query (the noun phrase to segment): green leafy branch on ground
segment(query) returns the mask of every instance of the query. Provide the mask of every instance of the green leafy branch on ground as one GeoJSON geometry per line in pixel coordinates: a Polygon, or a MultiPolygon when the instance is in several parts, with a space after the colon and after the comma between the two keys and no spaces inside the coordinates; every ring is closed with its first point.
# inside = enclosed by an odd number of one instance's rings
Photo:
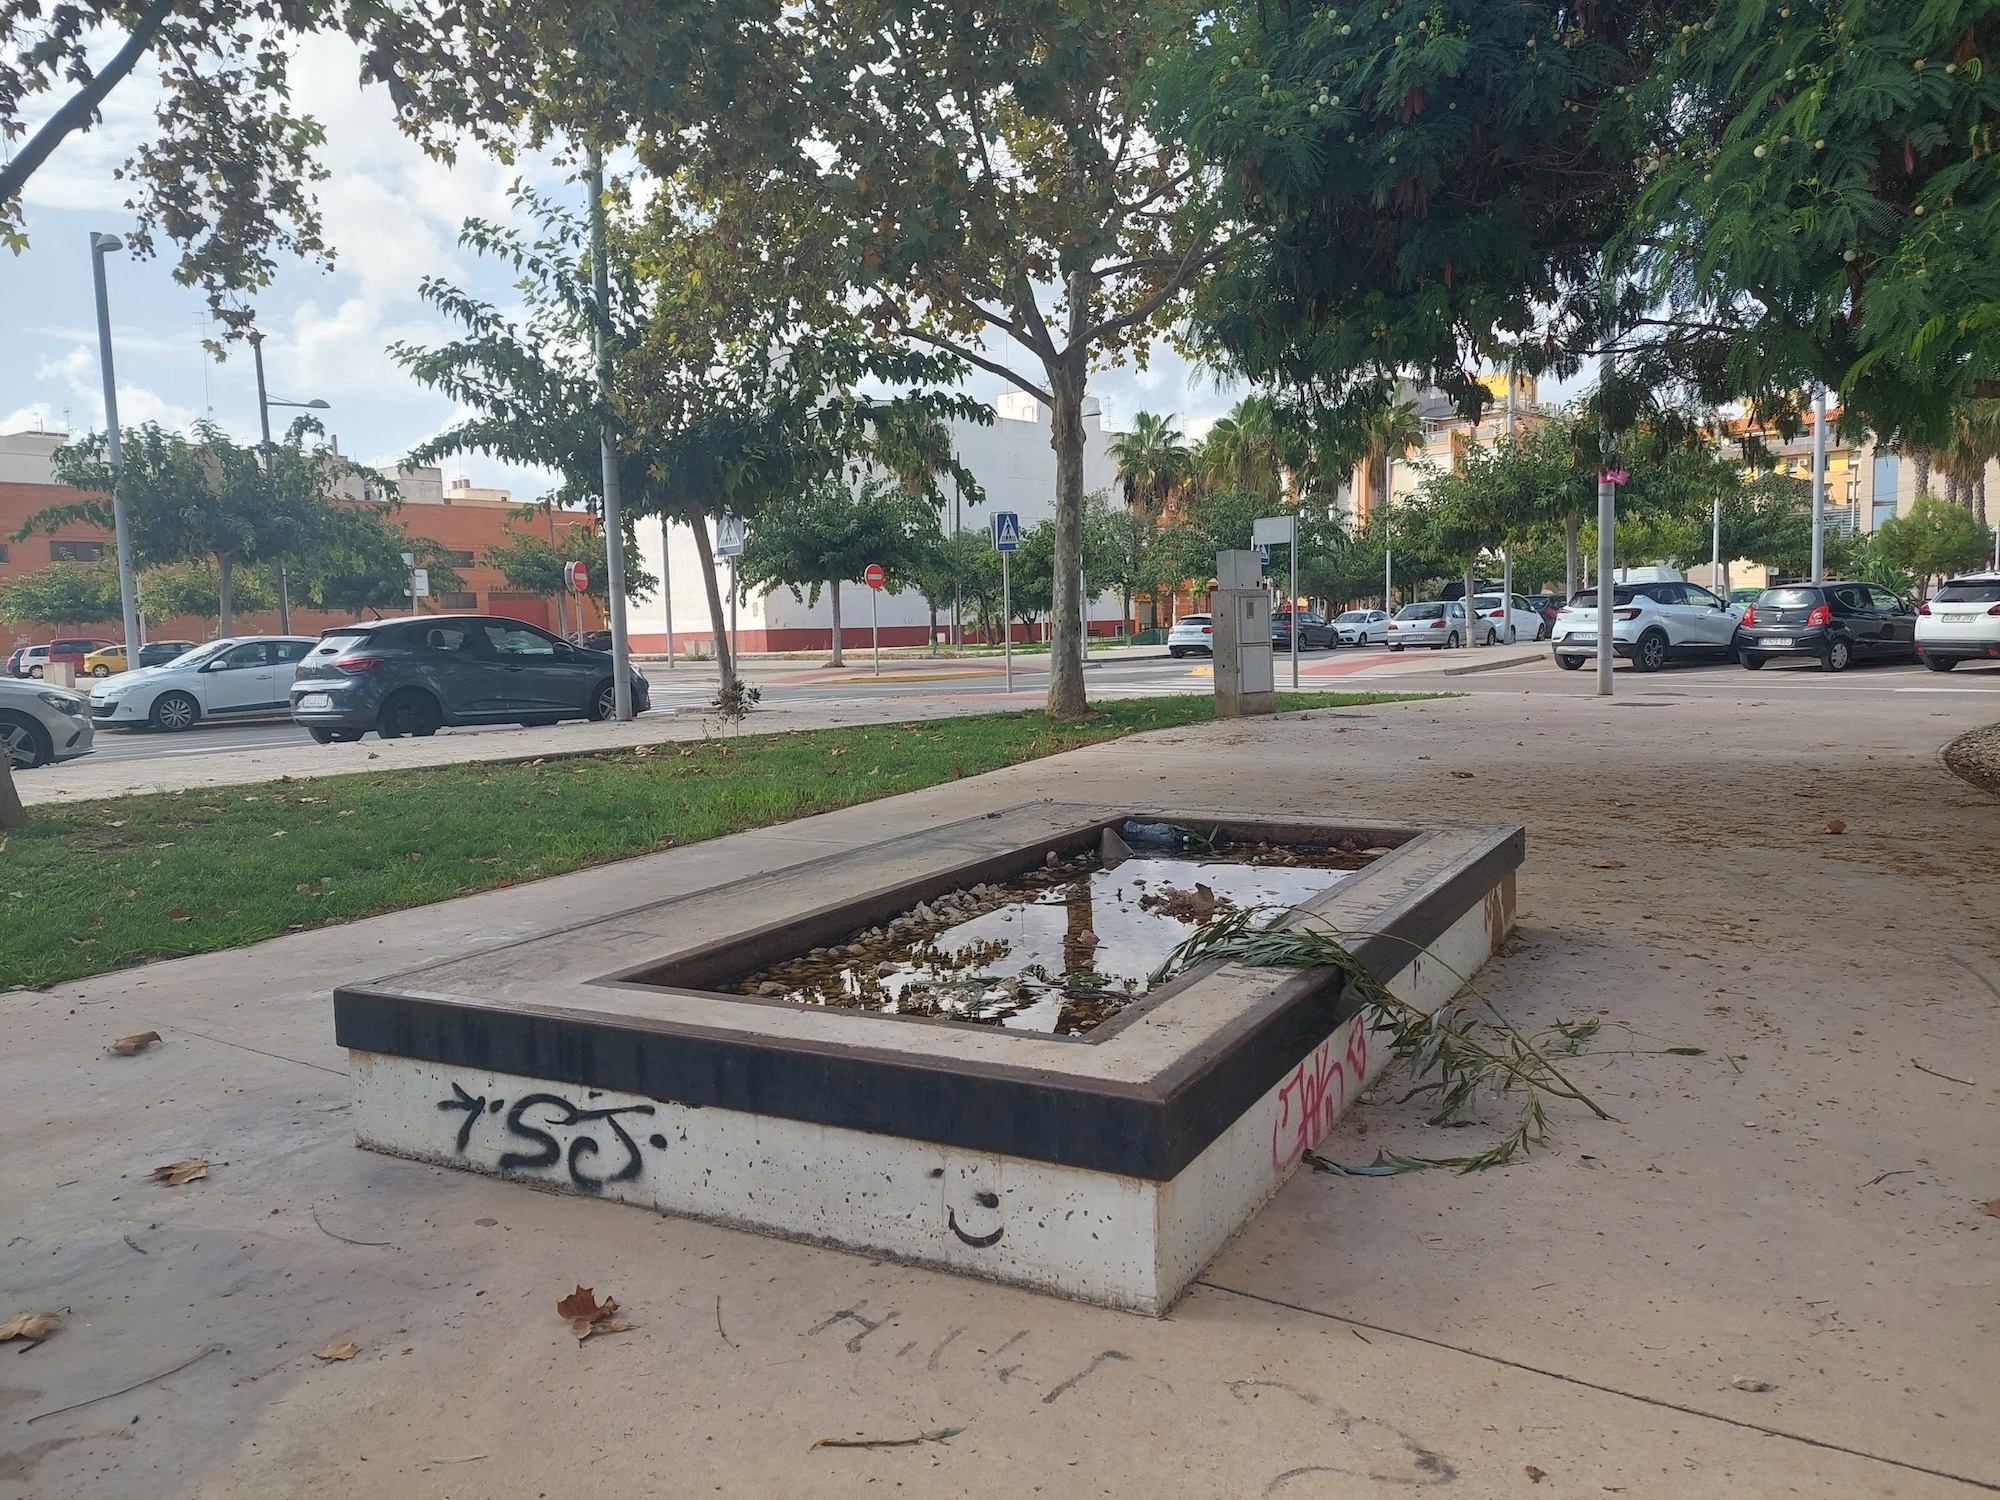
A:
{"type": "Polygon", "coordinates": [[[1601,1120],[1612,1117],[1567,1077],[1550,1057],[1551,1050],[1581,1051],[1598,1027],[1598,1022],[1561,1023],[1534,1037],[1525,1034],[1464,977],[1425,948],[1423,954],[1462,980],[1462,994],[1430,1013],[1395,996],[1353,954],[1337,931],[1302,925],[1319,919],[1295,908],[1244,908],[1220,915],[1196,930],[1171,953],[1152,982],[1203,964],[1220,960],[1248,967],[1325,968],[1336,970],[1359,996],[1368,1030],[1387,1037],[1392,1058],[1408,1065],[1417,1082],[1402,1098],[1430,1097],[1435,1106],[1427,1124],[1452,1125],[1483,1093],[1518,1094],[1524,1099],[1513,1127],[1498,1143],[1475,1155],[1443,1158],[1403,1156],[1381,1151],[1368,1167],[1346,1167],[1310,1152],[1306,1158],[1316,1170],[1352,1175],[1385,1175],[1440,1166],[1470,1172],[1507,1164],[1547,1138],[1544,1096],[1582,1104],[1601,1120]]]}

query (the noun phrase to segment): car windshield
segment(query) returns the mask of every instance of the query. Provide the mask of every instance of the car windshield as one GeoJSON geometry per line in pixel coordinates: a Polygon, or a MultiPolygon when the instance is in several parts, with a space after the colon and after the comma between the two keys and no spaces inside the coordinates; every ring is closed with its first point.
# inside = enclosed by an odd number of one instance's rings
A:
{"type": "Polygon", "coordinates": [[[1362,623],[1368,618],[1366,611],[1348,611],[1338,616],[1338,623],[1362,623]]]}
{"type": "Polygon", "coordinates": [[[176,657],[172,664],[186,666],[197,665],[212,658],[237,642],[225,639],[198,646],[176,657]]]}
{"type": "Polygon", "coordinates": [[[1496,595],[1480,595],[1475,597],[1474,604],[1476,608],[1483,610],[1496,609],[1500,608],[1500,598],[1496,595]]]}
{"type": "MultiPolygon", "coordinates": [[[[1570,607],[1575,609],[1596,610],[1598,602],[1598,594],[1596,589],[1582,590],[1573,597],[1570,607]]],[[[1630,604],[1634,596],[1633,591],[1623,588],[1616,588],[1614,592],[1614,606],[1630,604]]]]}
{"type": "Polygon", "coordinates": [[[1416,621],[1431,620],[1443,618],[1446,608],[1445,604],[1437,602],[1409,604],[1398,612],[1397,620],[1416,621]]]}
{"type": "Polygon", "coordinates": [[[1757,607],[1775,609],[1812,608],[1821,602],[1820,591],[1815,588],[1782,588],[1766,590],[1755,602],[1757,607]]]}
{"type": "Polygon", "coordinates": [[[1986,582],[1955,581],[1942,586],[1934,597],[1933,603],[1989,604],[2000,603],[2000,581],[1986,582]]]}

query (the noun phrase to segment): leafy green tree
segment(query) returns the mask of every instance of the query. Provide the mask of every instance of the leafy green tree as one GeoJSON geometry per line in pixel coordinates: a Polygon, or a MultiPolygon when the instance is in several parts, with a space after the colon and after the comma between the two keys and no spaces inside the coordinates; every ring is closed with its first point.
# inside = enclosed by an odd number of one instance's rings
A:
{"type": "Polygon", "coordinates": [[[116,565],[110,562],[84,563],[56,562],[0,585],[0,618],[16,624],[31,623],[59,627],[66,624],[78,626],[123,619],[116,565]]]}
{"type": "Polygon", "coordinates": [[[412,537],[400,523],[362,506],[341,506],[328,533],[303,570],[294,569],[307,598],[320,609],[361,618],[366,614],[409,613],[416,607],[409,594],[410,567],[401,560],[406,552],[417,558],[414,566],[427,569],[433,594],[462,590],[463,580],[452,565],[450,551],[430,538],[412,537]]]}
{"type": "Polygon", "coordinates": [[[1174,426],[1172,418],[1141,411],[1135,414],[1131,431],[1114,435],[1106,449],[1118,468],[1118,482],[1127,507],[1156,518],[1188,477],[1191,452],[1181,432],[1174,426]]]}
{"type": "Polygon", "coordinates": [[[871,479],[852,487],[837,480],[822,481],[799,496],[783,498],[768,506],[749,534],[739,566],[740,587],[788,587],[795,596],[815,606],[824,590],[832,611],[832,666],[844,665],[840,583],[858,580],[870,563],[882,566],[892,582],[886,586],[898,592],[922,562],[924,536],[935,529],[935,511],[894,481],[871,479]]]}
{"type": "Polygon", "coordinates": [[[1966,511],[1934,496],[1920,496],[1906,515],[1884,521],[1875,534],[1875,551],[1892,567],[1916,576],[1928,593],[1931,581],[1976,568],[1992,556],[1995,536],[1966,511]]]}
{"type": "MultiPolygon", "coordinates": [[[[603,604],[608,600],[608,549],[601,531],[592,530],[582,534],[573,526],[558,544],[531,534],[509,532],[504,540],[487,549],[483,561],[500,571],[508,589],[548,598],[563,598],[568,592],[564,567],[570,560],[585,562],[587,578],[587,595],[603,604]]],[[[634,539],[627,538],[624,559],[627,595],[642,601],[652,596],[659,581],[644,568],[643,556],[634,539]]]]}
{"type": "MultiPolygon", "coordinates": [[[[219,572],[211,562],[204,560],[149,569],[137,579],[140,613],[153,623],[189,616],[207,622],[219,621],[221,610],[219,572]]],[[[276,583],[268,568],[252,565],[235,570],[232,577],[232,608],[242,612],[264,612],[277,607],[276,583]]]]}

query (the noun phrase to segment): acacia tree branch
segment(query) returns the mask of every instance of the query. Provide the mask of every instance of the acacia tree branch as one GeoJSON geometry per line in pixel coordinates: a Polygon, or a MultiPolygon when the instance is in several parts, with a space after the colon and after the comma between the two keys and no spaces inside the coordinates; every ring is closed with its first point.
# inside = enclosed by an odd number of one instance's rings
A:
{"type": "Polygon", "coordinates": [[[1052,395],[1015,371],[956,342],[929,333],[913,324],[899,313],[898,321],[905,336],[943,350],[1009,382],[1024,392],[1049,405],[1054,404],[1052,395]]]}
{"type": "Polygon", "coordinates": [[[174,6],[176,0],[153,0],[113,59],[44,123],[14,160],[0,168],[0,208],[17,200],[32,174],[70,133],[86,128],[105,96],[127,75],[152,44],[174,6]]]}

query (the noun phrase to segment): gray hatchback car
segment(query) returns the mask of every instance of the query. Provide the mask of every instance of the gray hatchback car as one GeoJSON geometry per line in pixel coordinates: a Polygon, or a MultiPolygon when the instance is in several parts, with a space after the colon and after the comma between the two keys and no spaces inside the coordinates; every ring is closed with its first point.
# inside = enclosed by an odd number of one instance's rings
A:
{"type": "MultiPolygon", "coordinates": [[[[444,726],[502,722],[542,725],[568,718],[607,719],[614,711],[613,667],[610,653],[582,649],[517,619],[474,615],[440,615],[360,623],[330,629],[299,665],[291,688],[291,715],[321,743],[356,740],[372,728],[384,738],[431,735],[444,726]]],[[[631,696],[636,710],[651,707],[648,682],[634,669],[631,696]]]]}

